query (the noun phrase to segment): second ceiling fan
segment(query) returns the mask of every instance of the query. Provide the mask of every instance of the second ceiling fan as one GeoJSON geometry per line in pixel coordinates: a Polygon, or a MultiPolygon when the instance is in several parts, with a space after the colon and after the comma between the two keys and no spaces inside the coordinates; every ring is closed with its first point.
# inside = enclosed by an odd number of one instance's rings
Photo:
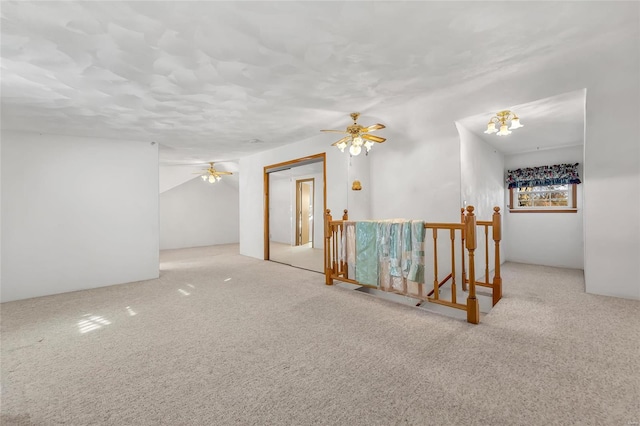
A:
{"type": "Polygon", "coordinates": [[[214,162],[209,162],[210,167],[196,174],[201,174],[201,178],[205,181],[212,183],[216,183],[214,182],[221,180],[221,176],[226,175],[231,175],[234,173],[223,171],[219,171],[215,170],[214,166],[214,162]]]}

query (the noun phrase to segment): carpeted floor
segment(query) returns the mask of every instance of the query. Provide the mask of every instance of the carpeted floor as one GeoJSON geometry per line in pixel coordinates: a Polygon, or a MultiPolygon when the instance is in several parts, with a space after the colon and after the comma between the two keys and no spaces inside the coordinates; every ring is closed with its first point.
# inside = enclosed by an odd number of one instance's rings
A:
{"type": "Polygon", "coordinates": [[[296,246],[270,241],[270,259],[274,261],[305,269],[322,273],[324,272],[324,253],[323,249],[312,248],[310,243],[300,246],[296,246]]]}
{"type": "Polygon", "coordinates": [[[504,299],[475,325],[325,284],[321,274],[240,256],[235,245],[162,252],[160,279],[2,304],[1,308],[2,378],[1,425],[539,425],[628,425],[640,421],[640,302],[584,294],[582,271],[506,263],[503,268],[504,299]]]}

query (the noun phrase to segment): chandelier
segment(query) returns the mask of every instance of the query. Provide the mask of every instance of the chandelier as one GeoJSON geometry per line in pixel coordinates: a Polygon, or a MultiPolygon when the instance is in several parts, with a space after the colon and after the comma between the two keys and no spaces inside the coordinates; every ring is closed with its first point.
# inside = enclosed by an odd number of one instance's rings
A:
{"type": "Polygon", "coordinates": [[[498,136],[504,136],[513,133],[509,130],[520,128],[524,126],[519,122],[519,117],[514,113],[508,110],[504,110],[499,112],[493,117],[489,120],[486,131],[483,133],[488,134],[497,133],[498,136]],[[511,121],[511,126],[507,128],[507,121],[511,121]],[[497,123],[500,127],[499,132],[496,128],[497,123]]]}

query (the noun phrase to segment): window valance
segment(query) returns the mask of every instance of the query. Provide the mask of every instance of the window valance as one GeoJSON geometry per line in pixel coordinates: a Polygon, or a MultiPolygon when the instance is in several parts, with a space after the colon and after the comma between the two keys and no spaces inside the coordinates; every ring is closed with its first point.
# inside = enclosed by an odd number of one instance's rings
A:
{"type": "Polygon", "coordinates": [[[578,163],[573,164],[563,164],[508,170],[506,180],[509,188],[514,188],[551,185],[568,184],[577,184],[581,183],[577,169],[578,163]]]}

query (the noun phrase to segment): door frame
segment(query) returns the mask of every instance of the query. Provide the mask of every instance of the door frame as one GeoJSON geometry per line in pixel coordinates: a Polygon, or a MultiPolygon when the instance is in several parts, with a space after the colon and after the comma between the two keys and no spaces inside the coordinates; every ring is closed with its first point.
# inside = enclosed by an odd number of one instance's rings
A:
{"type": "MultiPolygon", "coordinates": [[[[270,260],[269,245],[269,173],[287,169],[294,167],[310,164],[322,161],[323,165],[323,212],[326,212],[327,199],[326,182],[326,154],[325,152],[291,160],[266,166],[263,167],[264,207],[264,260],[270,260]]],[[[323,219],[323,227],[325,222],[323,219]]]]}
{"type": "MultiPolygon", "coordinates": [[[[311,191],[310,195],[311,199],[311,205],[313,206],[313,210],[315,213],[315,178],[296,179],[296,216],[295,239],[295,246],[301,245],[300,225],[300,221],[298,220],[299,210],[302,211],[301,200],[301,190],[303,182],[311,182],[311,191]]],[[[309,230],[310,238],[312,245],[312,249],[315,242],[314,233],[315,221],[315,217],[312,222],[310,232],[309,230]]]]}

